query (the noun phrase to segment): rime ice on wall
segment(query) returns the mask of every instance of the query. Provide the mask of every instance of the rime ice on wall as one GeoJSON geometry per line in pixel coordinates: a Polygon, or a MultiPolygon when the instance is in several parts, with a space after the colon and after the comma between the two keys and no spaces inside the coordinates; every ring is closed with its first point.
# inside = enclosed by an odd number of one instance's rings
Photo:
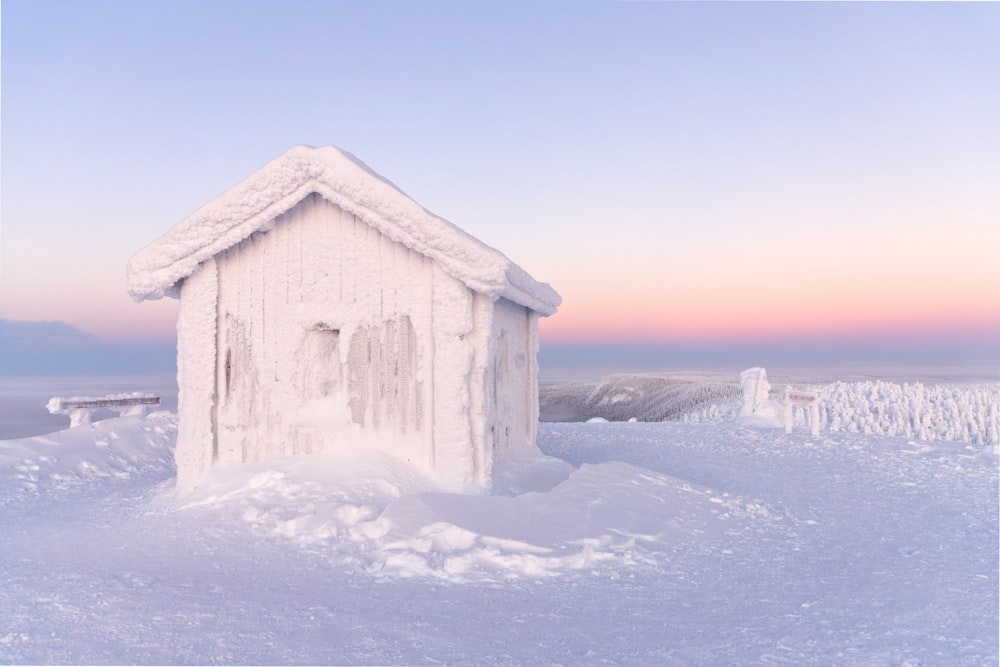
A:
{"type": "Polygon", "coordinates": [[[403,448],[408,458],[423,463],[426,456],[423,425],[429,421],[424,394],[429,381],[419,342],[430,338],[432,265],[429,259],[402,247],[323,199],[312,195],[286,214],[269,232],[254,235],[218,257],[219,292],[216,379],[218,406],[217,460],[223,463],[238,463],[275,456],[315,452],[342,446],[352,431],[378,429],[386,442],[410,441],[403,448]]]}
{"type": "Polygon", "coordinates": [[[537,396],[537,379],[536,356],[531,350],[537,349],[537,330],[536,317],[530,310],[502,299],[496,304],[489,348],[493,350],[492,363],[486,377],[488,420],[487,446],[501,458],[508,455],[515,455],[525,442],[534,442],[537,425],[538,401],[527,400],[529,396],[537,396]]]}
{"type": "Polygon", "coordinates": [[[179,488],[192,488],[213,463],[215,446],[215,400],[214,369],[216,345],[216,312],[218,297],[218,284],[216,262],[209,259],[193,274],[182,282],[177,325],[178,333],[178,413],[184,417],[178,422],[178,439],[175,455],[177,464],[179,488]]]}
{"type": "Polygon", "coordinates": [[[434,472],[445,485],[464,490],[489,488],[495,463],[532,449],[537,421],[537,317],[554,312],[560,297],[547,285],[539,283],[499,253],[424,210],[352,158],[332,148],[299,148],[293,150],[199,211],[134,257],[129,267],[129,289],[137,299],[180,293],[179,339],[180,427],[178,450],[178,486],[191,489],[208,467],[355,446],[378,447],[434,472]]]}
{"type": "Polygon", "coordinates": [[[434,443],[430,464],[445,478],[459,480],[464,484],[471,484],[476,478],[476,464],[479,452],[478,444],[473,439],[473,418],[470,391],[475,356],[474,341],[470,340],[476,331],[473,310],[474,295],[436,266],[434,266],[432,306],[435,314],[431,326],[434,390],[432,410],[432,436],[434,443]]]}

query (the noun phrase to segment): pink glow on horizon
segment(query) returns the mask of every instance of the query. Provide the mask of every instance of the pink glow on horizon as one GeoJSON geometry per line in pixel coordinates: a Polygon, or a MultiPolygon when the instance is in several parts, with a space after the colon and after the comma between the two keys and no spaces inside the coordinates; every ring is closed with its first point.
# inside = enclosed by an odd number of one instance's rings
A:
{"type": "MultiPolygon", "coordinates": [[[[889,264],[890,256],[882,262],[853,260],[849,269],[827,266],[811,272],[805,264],[783,273],[789,259],[768,261],[749,284],[742,284],[739,277],[751,274],[748,264],[726,273],[721,269],[742,260],[734,255],[715,260],[700,271],[697,266],[643,263],[642,258],[597,270],[582,270],[577,262],[562,266],[553,261],[552,281],[565,300],[556,315],[540,320],[541,340],[546,343],[681,343],[686,342],[723,343],[792,339],[936,338],[943,342],[995,336],[1000,343],[1000,273],[977,258],[962,270],[952,258],[942,258],[932,270],[889,264]]],[[[168,343],[174,339],[178,302],[174,299],[134,303],[117,281],[95,286],[84,281],[62,282],[9,291],[0,317],[19,320],[64,321],[105,341],[168,343]],[[96,301],[93,294],[112,294],[96,301]]]]}
{"type": "MultiPolygon", "coordinates": [[[[645,343],[726,342],[796,338],[920,337],[933,336],[946,340],[967,335],[997,336],[1000,348],[1000,304],[973,295],[947,302],[898,297],[882,301],[872,296],[866,299],[831,295],[817,303],[791,296],[761,302],[732,295],[716,295],[713,301],[700,301],[692,295],[666,294],[660,298],[634,294],[616,297],[590,294],[588,298],[569,298],[554,316],[540,319],[540,337],[544,343],[641,342],[645,343]]],[[[125,297],[114,303],[64,305],[58,318],[28,311],[3,313],[12,319],[39,320],[61,319],[101,339],[113,341],[154,342],[174,339],[178,302],[174,299],[135,303],[125,297]]]]}
{"type": "Polygon", "coordinates": [[[708,341],[723,342],[811,337],[831,338],[840,337],[934,336],[948,339],[958,336],[1000,334],[1000,306],[972,295],[947,302],[925,300],[917,296],[888,298],[883,301],[872,295],[865,299],[844,294],[831,295],[813,302],[790,295],[759,302],[753,299],[720,296],[713,302],[702,302],[676,295],[643,303],[640,294],[613,300],[592,298],[588,301],[567,303],[555,316],[543,319],[540,326],[542,340],[546,342],[675,342],[708,341]]]}

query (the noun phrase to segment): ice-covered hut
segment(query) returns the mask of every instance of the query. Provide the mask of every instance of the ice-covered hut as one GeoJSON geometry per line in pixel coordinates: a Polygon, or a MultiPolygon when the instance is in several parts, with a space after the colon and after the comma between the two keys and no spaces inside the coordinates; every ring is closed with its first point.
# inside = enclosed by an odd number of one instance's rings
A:
{"type": "Polygon", "coordinates": [[[210,467],[344,447],[378,447],[425,467],[454,489],[488,490],[496,464],[533,448],[537,426],[537,318],[555,313],[561,297],[548,285],[538,282],[504,255],[424,209],[353,156],[334,147],[299,147],[293,148],[205,206],[133,256],[127,270],[128,290],[136,300],[179,297],[178,336],[179,432],[176,454],[179,489],[192,489],[210,467]]]}

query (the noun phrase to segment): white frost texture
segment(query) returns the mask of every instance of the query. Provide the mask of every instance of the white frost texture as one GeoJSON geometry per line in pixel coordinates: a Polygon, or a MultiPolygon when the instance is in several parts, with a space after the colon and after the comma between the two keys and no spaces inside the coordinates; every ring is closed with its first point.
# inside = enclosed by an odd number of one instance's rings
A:
{"type": "Polygon", "coordinates": [[[504,297],[527,306],[544,315],[553,314],[561,299],[549,285],[537,282],[503,254],[472,237],[449,222],[425,210],[395,186],[351,154],[332,146],[316,148],[301,145],[289,150],[221,196],[198,209],[168,233],[133,256],[127,268],[128,292],[137,300],[161,298],[175,293],[179,281],[195,272],[199,265],[256,233],[269,231],[277,218],[314,193],[411,250],[433,260],[466,286],[493,299],[504,297]]]}
{"type": "Polygon", "coordinates": [[[831,430],[906,437],[929,441],[943,440],[1000,445],[1000,383],[927,385],[919,381],[899,383],[881,381],[841,382],[812,388],[820,395],[821,422],[831,430]]]}

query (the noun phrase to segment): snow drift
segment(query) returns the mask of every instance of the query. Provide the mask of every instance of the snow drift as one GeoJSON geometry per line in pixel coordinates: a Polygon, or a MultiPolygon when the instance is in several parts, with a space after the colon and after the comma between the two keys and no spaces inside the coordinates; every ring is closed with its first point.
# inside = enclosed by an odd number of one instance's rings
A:
{"type": "Polygon", "coordinates": [[[588,574],[656,563],[681,541],[703,538],[706,528],[717,534],[729,528],[726,511],[740,511],[741,499],[719,497],[711,491],[675,478],[622,463],[585,464],[576,470],[560,459],[537,460],[529,476],[537,490],[513,495],[468,496],[445,492],[401,462],[373,452],[346,457],[325,455],[281,462],[275,467],[250,466],[240,470],[212,470],[205,487],[179,501],[180,512],[216,510],[249,524],[262,535],[323,551],[343,566],[381,578],[427,577],[456,583],[588,574]]]}
{"type": "Polygon", "coordinates": [[[146,416],[137,415],[104,420],[46,435],[0,442],[0,507],[15,501],[85,489],[107,480],[128,480],[148,474],[169,475],[173,472],[173,452],[176,440],[177,419],[175,414],[159,411],[146,416]]]}

